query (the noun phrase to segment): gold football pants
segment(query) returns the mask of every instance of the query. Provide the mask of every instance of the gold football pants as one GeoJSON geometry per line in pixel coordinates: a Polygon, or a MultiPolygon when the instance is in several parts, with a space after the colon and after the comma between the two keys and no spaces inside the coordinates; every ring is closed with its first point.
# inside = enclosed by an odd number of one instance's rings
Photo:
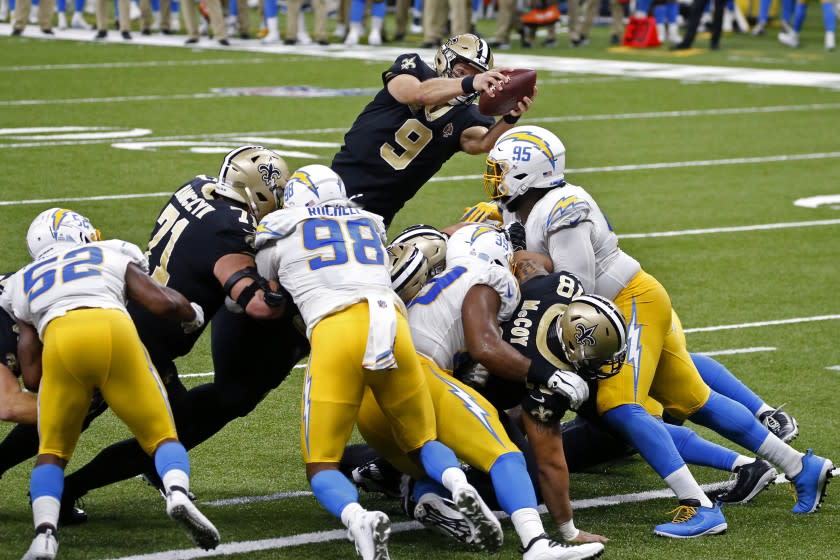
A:
{"type": "MultiPolygon", "coordinates": [[[[465,385],[422,355],[420,359],[434,406],[437,428],[438,441],[451,448],[460,459],[478,469],[487,472],[502,454],[520,451],[510,440],[499,419],[498,412],[486,399],[473,389],[465,385]]],[[[387,419],[370,392],[366,392],[358,420],[359,432],[374,449],[401,471],[416,477],[423,473],[401,451],[389,427],[387,419]]]]}
{"type": "Polygon", "coordinates": [[[392,370],[374,371],[363,368],[362,364],[367,342],[369,315],[367,302],[362,302],[323,318],[312,330],[310,340],[311,350],[303,390],[301,408],[301,447],[305,463],[328,462],[339,462],[357,419],[366,387],[381,406],[401,450],[406,453],[418,449],[436,437],[434,412],[423,372],[413,344],[406,319],[398,312],[394,352],[398,367],[392,370]]]}
{"type": "Polygon", "coordinates": [[[94,388],[98,388],[111,409],[128,426],[146,453],[151,454],[165,440],[178,438],[164,388],[142,344],[132,321],[125,312],[115,309],[77,309],[50,321],[44,333],[43,374],[38,395],[39,454],[52,454],[69,461],[80,435],[83,420],[87,414],[94,388]]]}
{"type": "Polygon", "coordinates": [[[615,298],[615,302],[624,315],[628,325],[628,348],[626,360],[618,374],[610,378],[598,382],[597,409],[600,415],[623,404],[638,403],[650,409],[649,397],[653,397],[673,415],[683,420],[701,408],[709,398],[710,389],[703,381],[692,361],[686,347],[685,337],[680,323],[673,312],[670,299],[664,287],[652,276],[641,270],[630,282],[615,298]]]}

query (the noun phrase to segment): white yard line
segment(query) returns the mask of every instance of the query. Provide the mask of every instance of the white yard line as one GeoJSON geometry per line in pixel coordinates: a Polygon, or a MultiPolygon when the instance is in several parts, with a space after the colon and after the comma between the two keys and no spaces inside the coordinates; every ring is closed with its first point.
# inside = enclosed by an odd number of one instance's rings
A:
{"type": "MultiPolygon", "coordinates": [[[[298,534],[286,537],[237,542],[222,544],[214,550],[206,551],[199,549],[182,549],[120,557],[112,560],[190,560],[194,558],[204,558],[248,553],[267,550],[288,548],[302,545],[347,540],[345,529],[298,534]]],[[[673,498],[673,493],[669,488],[621,495],[605,496],[596,498],[572,501],[572,507],[576,510],[628,503],[635,503],[664,498],[673,498]]],[[[415,521],[392,523],[391,534],[424,529],[421,524],[415,521]]],[[[250,498],[238,498],[234,505],[268,501],[269,496],[255,496],[250,498]]],[[[728,482],[719,482],[700,486],[706,491],[719,489],[728,482]]],[[[299,496],[310,496],[311,492],[298,492],[299,496]]],[[[540,513],[546,513],[545,506],[539,506],[540,513]]],[[[284,495],[276,499],[284,499],[289,496],[284,495]]],[[[507,517],[504,513],[498,515],[502,518],[507,517]]]]}
{"type": "MultiPolygon", "coordinates": [[[[541,56],[498,52],[493,54],[498,67],[529,67],[541,71],[620,77],[676,80],[683,82],[721,82],[788,87],[792,86],[840,89],[840,73],[814,72],[760,68],[702,66],[674,63],[643,62],[602,59],[597,60],[557,56],[541,56]]],[[[231,46],[225,48],[214,41],[202,39],[200,43],[190,48],[223,52],[240,51],[255,52],[263,55],[278,54],[337,59],[356,59],[380,67],[407,52],[416,52],[426,61],[432,61],[436,49],[413,49],[409,47],[372,47],[360,45],[350,49],[338,44],[323,47],[318,45],[304,46],[264,45],[255,40],[245,41],[231,39],[231,46]]],[[[129,45],[112,32],[103,43],[134,48],[139,45],[184,48],[184,36],[143,36],[135,33],[129,45]]],[[[24,36],[31,39],[94,42],[90,31],[62,30],[51,36],[45,36],[30,25],[24,36]]],[[[0,35],[8,35],[11,31],[11,24],[0,24],[0,35]]],[[[674,60],[680,60],[675,54],[674,60]]]]}
{"type": "Polygon", "coordinates": [[[268,58],[255,58],[209,59],[162,60],[154,61],[115,62],[91,63],[54,64],[8,66],[0,65],[0,72],[40,71],[85,70],[112,69],[128,69],[149,67],[154,68],[189,66],[234,65],[262,64],[270,61],[268,58]]]}

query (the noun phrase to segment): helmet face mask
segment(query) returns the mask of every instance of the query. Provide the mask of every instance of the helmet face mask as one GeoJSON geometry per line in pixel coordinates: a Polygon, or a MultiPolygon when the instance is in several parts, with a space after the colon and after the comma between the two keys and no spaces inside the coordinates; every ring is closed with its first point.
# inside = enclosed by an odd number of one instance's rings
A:
{"type": "MultiPolygon", "coordinates": [[[[456,65],[462,63],[474,69],[476,74],[485,72],[493,67],[493,55],[487,42],[476,35],[467,33],[453,37],[441,45],[435,56],[435,69],[439,77],[453,78],[462,77],[462,74],[456,71],[456,65]]],[[[460,95],[449,102],[452,105],[467,105],[473,103],[478,96],[478,92],[460,95]]]]}
{"type": "Polygon", "coordinates": [[[410,244],[392,243],[387,248],[390,261],[390,267],[392,283],[392,288],[400,297],[406,303],[410,302],[426,282],[429,277],[429,268],[425,255],[415,246],[410,244]]]}
{"type": "Polygon", "coordinates": [[[340,177],[331,169],[324,165],[315,164],[302,167],[295,171],[286,183],[284,191],[283,208],[298,208],[315,206],[329,202],[347,202],[347,197],[345,187],[340,177]]]}
{"type": "Polygon", "coordinates": [[[615,305],[605,298],[595,295],[582,295],[574,298],[556,326],[558,336],[567,359],[576,369],[581,377],[588,379],[604,379],[614,376],[619,372],[626,357],[627,345],[626,324],[621,313],[615,305]]]}
{"type": "Polygon", "coordinates": [[[451,265],[455,261],[467,257],[478,259],[488,263],[504,267],[510,270],[512,266],[513,250],[507,232],[497,227],[485,224],[468,224],[457,230],[451,237],[447,245],[446,261],[451,265]]]}
{"type": "Polygon", "coordinates": [[[52,208],[40,213],[32,222],[27,233],[27,245],[31,258],[36,259],[52,246],[58,243],[65,243],[78,245],[101,240],[102,236],[98,229],[94,228],[88,218],[68,209],[52,208]]]}
{"type": "Polygon", "coordinates": [[[246,205],[258,222],[267,214],[280,207],[284,187],[289,177],[289,170],[285,161],[276,152],[260,146],[243,146],[228,153],[221,166],[217,183],[214,188],[216,194],[246,205]]]}
{"type": "Polygon", "coordinates": [[[547,189],[564,185],[565,159],[565,147],[558,137],[546,129],[534,126],[524,126],[512,129],[499,138],[487,156],[485,172],[483,178],[485,191],[490,198],[499,201],[506,210],[511,210],[510,206],[513,201],[529,190],[534,188],[547,189]]]}

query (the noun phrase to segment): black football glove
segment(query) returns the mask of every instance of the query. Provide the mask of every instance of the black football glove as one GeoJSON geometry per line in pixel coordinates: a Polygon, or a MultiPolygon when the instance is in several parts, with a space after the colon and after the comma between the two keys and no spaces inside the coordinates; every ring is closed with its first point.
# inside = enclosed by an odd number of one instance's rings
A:
{"type": "Polygon", "coordinates": [[[526,241],[526,231],[523,225],[518,222],[513,222],[508,225],[505,228],[508,233],[514,252],[525,250],[527,246],[526,241]]]}

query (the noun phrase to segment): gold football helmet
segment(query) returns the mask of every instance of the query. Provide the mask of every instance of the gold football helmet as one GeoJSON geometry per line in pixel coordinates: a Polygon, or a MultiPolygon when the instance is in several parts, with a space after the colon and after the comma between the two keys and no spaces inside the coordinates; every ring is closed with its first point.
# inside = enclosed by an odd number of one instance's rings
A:
{"type": "Polygon", "coordinates": [[[415,246],[421,251],[426,258],[429,270],[429,276],[435,276],[444,270],[446,266],[446,255],[448,236],[444,233],[431,226],[420,224],[409,227],[396,236],[391,242],[392,245],[399,244],[407,244],[415,246]]]}
{"type": "MultiPolygon", "coordinates": [[[[438,76],[449,78],[460,77],[454,73],[456,64],[463,63],[476,69],[478,73],[485,72],[493,67],[493,56],[488,44],[484,39],[472,34],[461,34],[450,39],[440,46],[435,57],[435,68],[438,76]]],[[[455,105],[472,103],[478,95],[477,91],[471,94],[465,94],[457,97],[449,103],[455,105]]]]}
{"type": "Polygon", "coordinates": [[[397,243],[389,245],[387,249],[390,260],[390,267],[392,283],[392,288],[406,304],[412,300],[426,282],[429,276],[429,270],[427,260],[422,252],[415,245],[397,243]]]}
{"type": "Polygon", "coordinates": [[[605,379],[618,373],[626,357],[627,344],[626,323],[619,309],[608,299],[595,295],[579,295],[572,300],[561,319],[556,325],[557,334],[567,359],[576,369],[581,376],[588,379],[605,379]]]}
{"type": "Polygon", "coordinates": [[[219,172],[218,180],[214,188],[215,193],[226,198],[245,204],[258,222],[267,214],[279,208],[284,187],[290,175],[288,167],[283,158],[273,151],[261,146],[244,146],[231,151],[226,155],[219,172]]]}

